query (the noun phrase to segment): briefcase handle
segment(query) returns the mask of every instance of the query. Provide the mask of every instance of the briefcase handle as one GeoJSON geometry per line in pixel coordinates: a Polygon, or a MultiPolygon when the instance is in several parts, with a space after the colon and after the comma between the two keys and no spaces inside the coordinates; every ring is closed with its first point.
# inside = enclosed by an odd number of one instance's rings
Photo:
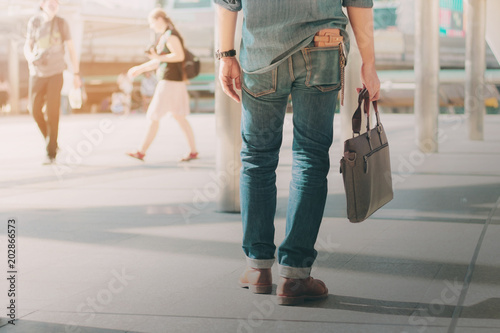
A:
{"type": "MultiPolygon", "coordinates": [[[[370,130],[370,119],[369,115],[370,111],[370,101],[368,89],[364,88],[359,92],[358,99],[358,106],[352,118],[352,122],[353,138],[355,134],[360,134],[361,124],[361,107],[364,103],[364,112],[367,118],[367,123],[366,127],[368,133],[370,130]]],[[[378,109],[377,101],[373,101],[372,103],[376,114],[377,126],[381,125],[378,109]]]]}

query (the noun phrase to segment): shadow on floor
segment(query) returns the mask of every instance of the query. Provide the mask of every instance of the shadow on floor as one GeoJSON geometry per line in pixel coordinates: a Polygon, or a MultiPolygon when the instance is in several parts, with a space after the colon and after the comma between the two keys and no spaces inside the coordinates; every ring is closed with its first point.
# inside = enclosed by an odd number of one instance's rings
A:
{"type": "MultiPolygon", "coordinates": [[[[330,294],[326,300],[315,302],[306,302],[302,306],[311,308],[319,308],[351,311],[389,315],[398,315],[407,316],[412,318],[427,317],[451,318],[457,305],[445,304],[446,299],[448,303],[457,301],[458,297],[449,292],[445,300],[437,299],[430,303],[392,301],[355,297],[336,295],[330,294]]],[[[500,319],[500,298],[490,298],[478,303],[467,306],[463,306],[460,318],[483,319],[500,319]]]]}

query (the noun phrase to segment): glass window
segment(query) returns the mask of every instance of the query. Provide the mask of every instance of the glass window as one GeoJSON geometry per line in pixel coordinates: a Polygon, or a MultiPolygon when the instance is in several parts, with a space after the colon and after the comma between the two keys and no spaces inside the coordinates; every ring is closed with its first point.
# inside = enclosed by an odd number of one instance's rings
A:
{"type": "Polygon", "coordinates": [[[384,7],[382,8],[374,8],[374,28],[375,30],[382,29],[386,29],[390,27],[396,26],[396,20],[397,16],[396,7],[384,7]]]}
{"type": "Polygon", "coordinates": [[[212,0],[175,0],[174,7],[174,9],[197,8],[210,8],[212,0]]]}

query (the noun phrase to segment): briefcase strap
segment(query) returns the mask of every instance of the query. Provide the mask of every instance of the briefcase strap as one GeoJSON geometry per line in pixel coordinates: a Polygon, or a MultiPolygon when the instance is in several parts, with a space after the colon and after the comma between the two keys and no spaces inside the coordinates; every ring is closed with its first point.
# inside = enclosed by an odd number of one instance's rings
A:
{"type": "MultiPolygon", "coordinates": [[[[364,88],[359,92],[358,99],[358,106],[352,118],[352,122],[353,138],[355,134],[360,134],[361,124],[361,109],[363,104],[363,110],[367,118],[367,122],[366,126],[368,134],[370,130],[370,119],[369,115],[370,111],[370,101],[368,89],[364,88]]],[[[378,110],[378,106],[377,101],[373,101],[372,103],[375,111],[377,123],[378,128],[381,124],[378,110]]]]}

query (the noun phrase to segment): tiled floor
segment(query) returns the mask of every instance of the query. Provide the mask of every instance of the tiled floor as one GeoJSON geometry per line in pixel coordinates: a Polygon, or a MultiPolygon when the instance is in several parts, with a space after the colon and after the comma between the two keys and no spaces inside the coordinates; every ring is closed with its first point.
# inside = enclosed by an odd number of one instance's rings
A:
{"type": "MultiPolygon", "coordinates": [[[[0,312],[1,332],[298,332],[448,332],[498,332],[500,328],[500,242],[500,143],[500,116],[486,116],[484,142],[471,142],[466,139],[466,122],[459,116],[440,116],[443,135],[439,154],[420,154],[414,145],[413,115],[382,115],[390,142],[395,199],[362,224],[350,224],[345,217],[345,201],[341,177],[338,172],[341,146],[337,122],[333,149],[327,206],[317,244],[318,254],[312,275],[325,281],[330,291],[328,299],[298,307],[277,306],[274,295],[255,295],[237,287],[236,281],[244,265],[241,243],[240,215],[217,212],[215,200],[223,185],[214,181],[215,159],[215,120],[213,114],[194,114],[190,117],[199,145],[200,159],[183,165],[175,161],[188,149],[173,119],[164,119],[157,138],[144,163],[130,159],[124,153],[138,145],[146,122],[141,115],[119,117],[107,115],[67,115],[61,119],[59,165],[42,167],[43,143],[32,119],[26,116],[0,118],[0,139],[4,148],[0,163],[0,199],[2,271],[7,275],[6,226],[8,218],[18,219],[17,325],[8,324],[5,309],[0,312]],[[110,123],[112,130],[99,136],[95,131],[103,121],[110,123]]],[[[276,243],[283,239],[288,185],[291,169],[291,115],[287,115],[278,176],[278,204],[276,218],[276,243]]],[[[2,277],[0,287],[2,309],[7,306],[7,282],[2,277]]]]}

